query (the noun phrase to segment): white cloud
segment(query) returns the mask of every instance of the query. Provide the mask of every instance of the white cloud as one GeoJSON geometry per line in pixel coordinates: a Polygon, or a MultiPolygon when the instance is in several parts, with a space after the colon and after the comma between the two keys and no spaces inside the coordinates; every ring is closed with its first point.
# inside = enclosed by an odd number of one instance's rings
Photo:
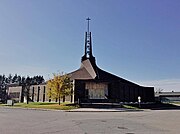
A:
{"type": "Polygon", "coordinates": [[[151,86],[155,87],[155,91],[158,87],[159,88],[163,89],[163,91],[180,91],[180,79],[168,79],[164,80],[160,80],[148,81],[141,81],[138,83],[144,86],[151,86]]]}

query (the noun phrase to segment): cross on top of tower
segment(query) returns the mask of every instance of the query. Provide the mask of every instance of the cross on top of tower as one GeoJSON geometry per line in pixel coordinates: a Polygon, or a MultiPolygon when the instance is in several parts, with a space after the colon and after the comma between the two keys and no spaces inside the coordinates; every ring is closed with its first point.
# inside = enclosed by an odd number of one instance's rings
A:
{"type": "Polygon", "coordinates": [[[91,20],[89,17],[85,20],[89,20],[87,21],[91,20]]]}

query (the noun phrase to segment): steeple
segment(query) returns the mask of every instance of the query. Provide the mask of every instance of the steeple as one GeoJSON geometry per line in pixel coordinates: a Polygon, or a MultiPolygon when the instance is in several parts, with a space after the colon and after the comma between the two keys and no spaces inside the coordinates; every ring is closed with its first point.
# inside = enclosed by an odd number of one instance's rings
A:
{"type": "Polygon", "coordinates": [[[86,19],[88,23],[87,24],[87,32],[85,32],[85,51],[84,55],[81,60],[82,61],[83,61],[88,59],[92,62],[90,63],[95,65],[95,58],[92,53],[92,42],[91,33],[89,29],[90,29],[90,20],[92,19],[88,18],[86,19]]]}

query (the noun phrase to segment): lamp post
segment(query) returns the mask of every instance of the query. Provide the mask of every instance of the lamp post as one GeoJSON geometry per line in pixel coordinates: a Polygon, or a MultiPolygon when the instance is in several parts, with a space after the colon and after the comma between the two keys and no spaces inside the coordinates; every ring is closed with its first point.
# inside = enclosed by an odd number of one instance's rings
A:
{"type": "Polygon", "coordinates": [[[139,96],[138,95],[138,99],[139,109],[141,106],[140,105],[141,101],[141,97],[139,96]]]}

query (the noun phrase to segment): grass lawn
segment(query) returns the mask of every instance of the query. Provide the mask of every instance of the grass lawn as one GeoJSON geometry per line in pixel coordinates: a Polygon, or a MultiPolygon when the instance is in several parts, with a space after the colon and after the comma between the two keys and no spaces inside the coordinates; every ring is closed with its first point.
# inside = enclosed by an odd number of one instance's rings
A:
{"type": "MultiPolygon", "coordinates": [[[[75,104],[69,103],[61,103],[61,105],[57,104],[59,103],[45,102],[30,102],[29,104],[23,103],[15,103],[14,106],[11,107],[15,107],[30,108],[44,109],[48,109],[63,110],[69,110],[79,108],[79,106],[75,104]]],[[[7,104],[1,104],[1,106],[7,106],[7,104]]]]}
{"type": "Polygon", "coordinates": [[[171,104],[176,104],[180,105],[180,104],[179,100],[178,102],[171,102],[171,104]]]}
{"type": "Polygon", "coordinates": [[[121,107],[129,109],[136,109],[136,110],[140,108],[128,105],[124,105],[121,107]]]}

